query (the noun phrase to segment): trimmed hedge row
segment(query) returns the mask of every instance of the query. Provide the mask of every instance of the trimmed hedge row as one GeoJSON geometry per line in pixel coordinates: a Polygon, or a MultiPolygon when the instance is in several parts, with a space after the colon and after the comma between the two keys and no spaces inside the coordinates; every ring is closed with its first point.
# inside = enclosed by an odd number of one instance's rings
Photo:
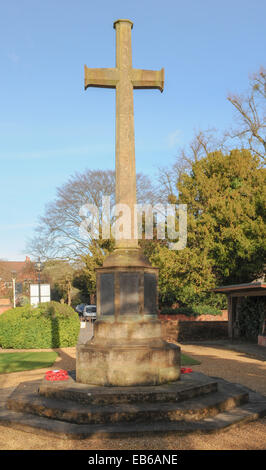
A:
{"type": "Polygon", "coordinates": [[[181,314],[188,316],[210,315],[215,315],[219,316],[223,314],[222,313],[221,310],[215,307],[210,306],[206,305],[191,305],[193,306],[189,306],[177,308],[173,309],[169,307],[166,307],[161,310],[160,314],[172,315],[176,315],[181,314]]]}
{"type": "Polygon", "coordinates": [[[53,301],[44,303],[35,308],[29,305],[8,310],[0,316],[0,346],[4,348],[28,349],[33,348],[49,348],[68,347],[76,345],[80,327],[80,323],[78,315],[70,306],[53,301]]]}

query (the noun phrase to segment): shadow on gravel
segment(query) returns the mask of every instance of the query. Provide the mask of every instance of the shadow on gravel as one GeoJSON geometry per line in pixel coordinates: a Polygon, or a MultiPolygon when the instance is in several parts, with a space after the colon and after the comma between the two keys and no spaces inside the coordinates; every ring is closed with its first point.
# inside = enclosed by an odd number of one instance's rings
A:
{"type": "Polygon", "coordinates": [[[205,347],[236,352],[242,353],[242,357],[253,358],[266,363],[266,348],[258,345],[254,343],[242,341],[228,341],[195,341],[185,342],[179,343],[182,349],[182,345],[187,346],[191,345],[194,346],[205,347]]]}
{"type": "MultiPolygon", "coordinates": [[[[192,367],[193,371],[201,372],[211,377],[220,377],[232,383],[243,385],[266,396],[266,366],[263,361],[259,362],[253,362],[255,359],[248,356],[249,361],[245,361],[246,355],[235,352],[235,358],[231,357],[230,358],[222,357],[214,352],[207,351],[203,355],[202,350],[196,351],[198,345],[201,348],[205,346],[201,344],[193,345],[191,344],[186,346],[185,352],[201,362],[201,365],[192,367]]],[[[206,345],[206,347],[211,348],[211,347],[206,345]]]]}

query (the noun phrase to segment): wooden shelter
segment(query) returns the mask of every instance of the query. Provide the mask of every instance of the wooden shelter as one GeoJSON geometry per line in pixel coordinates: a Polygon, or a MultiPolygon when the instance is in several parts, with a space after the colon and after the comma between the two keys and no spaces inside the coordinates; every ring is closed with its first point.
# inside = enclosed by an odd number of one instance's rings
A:
{"type": "Polygon", "coordinates": [[[258,297],[266,295],[266,282],[263,278],[263,280],[259,280],[248,283],[230,285],[217,287],[213,291],[217,293],[227,294],[228,308],[228,334],[231,339],[239,337],[239,332],[238,311],[237,307],[239,298],[246,297],[258,297]]]}

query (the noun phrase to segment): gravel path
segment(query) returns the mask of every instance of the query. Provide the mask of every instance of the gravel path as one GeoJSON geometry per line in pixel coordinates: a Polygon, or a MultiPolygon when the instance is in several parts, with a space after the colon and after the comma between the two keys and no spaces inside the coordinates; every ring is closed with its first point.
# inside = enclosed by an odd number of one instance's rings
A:
{"type": "MultiPolygon", "coordinates": [[[[266,417],[261,420],[214,435],[207,434],[183,436],[174,435],[162,437],[163,436],[154,437],[114,439],[88,439],[81,441],[68,441],[15,430],[0,426],[0,449],[5,450],[24,449],[47,449],[114,450],[124,449],[129,450],[168,450],[181,450],[185,449],[198,450],[251,450],[266,449],[266,417]]],[[[238,352],[212,346],[192,345],[182,345],[182,351],[202,362],[197,366],[193,366],[193,370],[202,372],[210,376],[221,377],[232,382],[242,384],[266,396],[266,361],[250,357],[242,351],[238,352]]],[[[0,388],[14,387],[22,381],[33,380],[42,378],[46,369],[0,375],[0,388]]],[[[75,369],[75,348],[55,349],[61,355],[57,358],[54,368],[75,369]]],[[[1,349],[0,353],[5,351],[1,349]]]]}

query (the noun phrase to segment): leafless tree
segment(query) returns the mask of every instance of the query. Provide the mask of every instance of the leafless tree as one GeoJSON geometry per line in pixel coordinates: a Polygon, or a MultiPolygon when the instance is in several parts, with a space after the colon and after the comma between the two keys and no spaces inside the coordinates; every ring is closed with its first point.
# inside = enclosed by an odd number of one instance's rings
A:
{"type": "Polygon", "coordinates": [[[254,153],[260,157],[263,163],[265,163],[266,157],[266,68],[261,67],[258,73],[253,74],[250,80],[250,86],[248,91],[242,95],[234,94],[230,94],[227,98],[234,107],[236,111],[236,118],[239,124],[237,128],[228,132],[228,136],[232,138],[237,138],[254,153]]]}
{"type": "Polygon", "coordinates": [[[160,197],[166,199],[170,202],[175,203],[178,198],[178,193],[177,186],[181,175],[191,170],[193,164],[210,153],[219,150],[225,152],[231,150],[232,145],[231,139],[237,138],[242,147],[248,148],[265,162],[266,146],[266,109],[265,105],[266,93],[266,70],[262,66],[258,73],[253,74],[250,81],[250,89],[245,95],[229,95],[228,100],[232,103],[236,110],[236,118],[239,124],[237,129],[226,131],[220,136],[216,129],[209,129],[205,131],[200,130],[194,133],[194,137],[187,147],[179,149],[174,163],[169,167],[163,167],[159,168],[160,193],[160,197]]]}
{"type": "Polygon", "coordinates": [[[219,137],[216,129],[209,129],[205,131],[200,130],[194,134],[194,137],[187,147],[179,148],[175,161],[171,167],[162,167],[159,169],[160,193],[161,200],[167,198],[170,203],[176,203],[178,196],[177,186],[182,174],[190,171],[193,164],[210,153],[217,150],[226,150],[225,136],[219,137]]]}
{"type": "MultiPolygon", "coordinates": [[[[40,219],[39,224],[36,229],[36,235],[27,243],[27,252],[32,254],[36,258],[40,256],[43,260],[54,259],[77,260],[80,256],[88,254],[90,245],[90,240],[81,236],[80,231],[80,225],[84,219],[80,212],[80,208],[86,204],[93,204],[98,208],[101,216],[102,196],[110,196],[111,208],[114,204],[115,200],[115,172],[110,170],[88,170],[83,173],[77,173],[73,176],[61,187],[57,189],[57,194],[55,200],[47,205],[45,209],[45,214],[40,219]]],[[[158,192],[147,176],[142,174],[137,174],[137,198],[139,203],[156,203],[158,196],[158,192]]]]}

